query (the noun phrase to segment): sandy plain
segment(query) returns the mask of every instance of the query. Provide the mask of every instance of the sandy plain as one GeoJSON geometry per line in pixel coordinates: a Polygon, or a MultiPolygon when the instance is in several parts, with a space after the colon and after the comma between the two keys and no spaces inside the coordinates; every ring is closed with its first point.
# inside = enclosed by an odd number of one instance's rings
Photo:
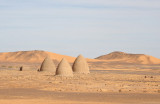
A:
{"type": "Polygon", "coordinates": [[[19,71],[18,67],[11,68],[9,65],[6,69],[3,65],[0,71],[0,104],[58,104],[84,104],[82,103],[89,104],[160,104],[160,71],[157,69],[137,69],[133,68],[125,69],[120,69],[106,68],[108,69],[101,68],[103,69],[93,67],[90,74],[86,75],[74,74],[74,77],[71,78],[54,76],[50,73],[46,72],[37,72],[37,67],[31,67],[26,65],[23,70],[24,71],[19,71]]]}

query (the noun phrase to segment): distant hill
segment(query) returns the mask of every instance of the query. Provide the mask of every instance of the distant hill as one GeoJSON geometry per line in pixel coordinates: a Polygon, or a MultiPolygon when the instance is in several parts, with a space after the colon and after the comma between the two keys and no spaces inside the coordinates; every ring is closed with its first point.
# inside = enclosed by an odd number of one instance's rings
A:
{"type": "Polygon", "coordinates": [[[116,51],[115,52],[109,53],[110,54],[100,56],[95,59],[101,60],[112,61],[120,62],[129,63],[144,64],[160,64],[160,59],[156,58],[155,57],[143,54],[132,54],[116,51]]]}
{"type": "Polygon", "coordinates": [[[63,55],[58,54],[50,52],[44,51],[35,50],[33,51],[24,51],[12,52],[8,52],[0,53],[0,62],[16,62],[31,63],[41,63],[44,59],[45,57],[49,55],[52,59],[59,61],[63,58],[66,58],[69,62],[73,62],[75,59],[74,57],[63,55]]]}
{"type": "MultiPolygon", "coordinates": [[[[0,62],[19,63],[41,63],[47,55],[48,56],[49,56],[54,60],[59,62],[62,58],[66,58],[70,63],[73,63],[75,59],[75,57],[73,57],[65,55],[58,54],[50,52],[37,50],[32,50],[34,51],[24,51],[10,52],[6,52],[0,53],[0,62]]],[[[130,54],[122,52],[112,52],[112,53],[98,57],[95,59],[88,59],[86,60],[92,64],[97,63],[99,63],[100,66],[103,63],[108,63],[109,61],[110,65],[112,63],[127,63],[144,64],[160,64],[160,59],[147,55],[141,54],[130,54]]]]}

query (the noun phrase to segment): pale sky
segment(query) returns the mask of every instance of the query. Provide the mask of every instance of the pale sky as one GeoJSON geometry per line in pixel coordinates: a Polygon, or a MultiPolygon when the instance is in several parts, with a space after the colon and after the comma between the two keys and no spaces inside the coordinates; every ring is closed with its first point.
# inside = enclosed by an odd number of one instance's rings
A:
{"type": "Polygon", "coordinates": [[[0,46],[1,44],[0,52],[36,50],[43,50],[65,55],[76,56],[82,54],[86,57],[90,58],[94,58],[99,56],[105,54],[115,51],[121,51],[129,53],[135,53],[146,54],[154,56],[160,59],[160,0],[0,0],[0,46]]]}

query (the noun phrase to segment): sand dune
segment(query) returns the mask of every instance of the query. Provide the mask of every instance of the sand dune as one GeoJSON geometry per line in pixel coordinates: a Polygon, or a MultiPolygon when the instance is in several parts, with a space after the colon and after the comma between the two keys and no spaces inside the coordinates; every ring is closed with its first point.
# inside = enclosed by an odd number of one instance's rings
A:
{"type": "MultiPolygon", "coordinates": [[[[62,59],[63,58],[67,59],[67,60],[69,63],[73,63],[75,59],[75,57],[68,56],[45,51],[33,50],[35,51],[24,51],[12,52],[8,52],[0,53],[0,62],[19,63],[41,63],[44,59],[46,56],[50,56],[53,60],[60,62],[62,59]]],[[[110,63],[114,62],[118,63],[118,62],[122,63],[126,63],[143,64],[160,64],[160,59],[147,55],[143,54],[130,54],[122,52],[112,52],[112,53],[98,57],[95,59],[87,59],[88,62],[99,62],[97,63],[106,62],[110,62],[110,63]]]]}
{"type": "MultiPolygon", "coordinates": [[[[45,57],[49,55],[52,59],[58,61],[62,60],[62,58],[66,58],[68,62],[72,63],[73,61],[74,63],[75,57],[73,57],[65,55],[58,54],[50,52],[37,50],[32,50],[34,51],[22,51],[12,52],[8,52],[0,53],[0,62],[14,62],[29,63],[41,63],[44,59],[45,57]]],[[[87,61],[95,61],[95,59],[87,59],[87,61]]]]}
{"type": "Polygon", "coordinates": [[[45,57],[49,55],[52,59],[59,61],[63,58],[66,58],[69,62],[73,62],[75,59],[75,57],[74,57],[63,55],[58,54],[50,52],[45,51],[41,51],[36,50],[32,51],[24,51],[12,52],[8,52],[0,53],[0,62],[23,62],[27,63],[25,62],[30,63],[41,63],[44,59],[45,57]]]}
{"type": "Polygon", "coordinates": [[[95,59],[104,60],[111,61],[115,61],[118,62],[116,61],[129,63],[144,64],[160,64],[160,59],[156,58],[155,57],[143,54],[130,54],[122,52],[116,52],[118,51],[114,52],[113,52],[109,54],[100,56],[95,59]]]}

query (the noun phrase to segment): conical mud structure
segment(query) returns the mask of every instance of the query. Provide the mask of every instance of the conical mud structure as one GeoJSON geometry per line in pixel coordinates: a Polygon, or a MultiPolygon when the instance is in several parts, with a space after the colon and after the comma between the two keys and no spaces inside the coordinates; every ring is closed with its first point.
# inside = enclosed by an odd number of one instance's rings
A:
{"type": "Polygon", "coordinates": [[[87,62],[83,56],[81,55],[79,55],[76,59],[74,63],[73,62],[73,66],[72,69],[73,67],[73,72],[76,73],[86,74],[90,73],[89,70],[89,68],[87,62]]]}
{"type": "Polygon", "coordinates": [[[56,71],[56,75],[68,77],[72,77],[73,76],[73,72],[71,67],[67,60],[64,58],[63,58],[59,64],[56,71]]]}
{"type": "Polygon", "coordinates": [[[54,64],[52,59],[48,56],[47,56],[42,63],[39,71],[51,72],[52,73],[55,75],[56,69],[55,64],[54,64]]]}

